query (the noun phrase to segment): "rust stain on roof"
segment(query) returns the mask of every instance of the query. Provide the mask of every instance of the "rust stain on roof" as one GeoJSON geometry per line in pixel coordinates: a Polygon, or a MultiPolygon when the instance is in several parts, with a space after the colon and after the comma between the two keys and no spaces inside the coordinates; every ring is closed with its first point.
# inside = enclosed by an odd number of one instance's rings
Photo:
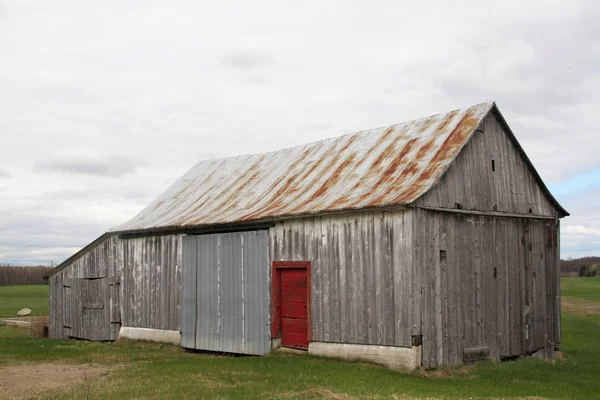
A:
{"type": "Polygon", "coordinates": [[[429,190],[442,176],[494,104],[490,102],[388,127],[375,129],[264,154],[239,156],[216,160],[201,161],[129,222],[114,229],[118,232],[230,223],[259,220],[331,211],[354,210],[365,208],[409,204],[429,190]]]}

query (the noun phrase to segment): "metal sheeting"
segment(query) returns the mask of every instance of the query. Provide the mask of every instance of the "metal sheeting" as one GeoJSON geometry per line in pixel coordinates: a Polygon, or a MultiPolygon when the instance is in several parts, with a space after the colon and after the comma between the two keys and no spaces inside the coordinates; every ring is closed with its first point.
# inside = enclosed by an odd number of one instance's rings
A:
{"type": "Polygon", "coordinates": [[[262,355],[268,353],[270,348],[269,289],[268,232],[264,231],[255,231],[189,236],[183,238],[183,269],[181,337],[181,347],[225,352],[262,355]]]}
{"type": "Polygon", "coordinates": [[[280,217],[405,204],[412,202],[432,187],[441,177],[483,119],[495,105],[491,102],[392,126],[370,130],[264,154],[248,155],[199,162],[132,220],[112,231],[135,231],[162,228],[172,228],[266,220],[280,217]]]}

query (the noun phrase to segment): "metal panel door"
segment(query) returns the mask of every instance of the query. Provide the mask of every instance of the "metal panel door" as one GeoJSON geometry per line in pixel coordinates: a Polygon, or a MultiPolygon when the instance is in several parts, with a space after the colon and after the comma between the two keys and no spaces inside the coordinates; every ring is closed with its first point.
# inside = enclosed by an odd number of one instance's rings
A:
{"type": "Polygon", "coordinates": [[[201,235],[183,237],[183,267],[181,339],[181,347],[215,351],[248,354],[267,354],[270,349],[269,292],[268,234],[266,230],[256,231],[201,235]]]}

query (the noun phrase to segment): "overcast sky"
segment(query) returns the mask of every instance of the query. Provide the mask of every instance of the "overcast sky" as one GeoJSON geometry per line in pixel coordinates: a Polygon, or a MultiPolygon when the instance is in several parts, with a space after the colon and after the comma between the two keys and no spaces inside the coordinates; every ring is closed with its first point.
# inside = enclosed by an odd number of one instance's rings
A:
{"type": "Polygon", "coordinates": [[[0,0],[0,263],[39,264],[58,263],[112,227],[128,220],[200,159],[268,151],[369,128],[396,123],[494,99],[544,180],[572,216],[562,220],[562,256],[600,255],[600,28],[600,7],[594,2],[565,1],[443,2],[356,1],[250,2],[148,1],[52,1],[0,0]]]}

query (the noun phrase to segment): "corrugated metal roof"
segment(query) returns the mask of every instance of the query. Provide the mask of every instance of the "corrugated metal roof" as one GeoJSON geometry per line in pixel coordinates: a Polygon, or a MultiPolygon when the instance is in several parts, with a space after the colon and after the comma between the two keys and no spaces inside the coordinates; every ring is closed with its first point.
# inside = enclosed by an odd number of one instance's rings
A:
{"type": "Polygon", "coordinates": [[[199,162],[133,219],[111,231],[137,231],[164,228],[174,228],[257,221],[289,216],[407,204],[412,202],[429,190],[442,176],[483,119],[494,106],[493,101],[438,115],[386,127],[369,130],[264,154],[246,155],[199,162]]]}

